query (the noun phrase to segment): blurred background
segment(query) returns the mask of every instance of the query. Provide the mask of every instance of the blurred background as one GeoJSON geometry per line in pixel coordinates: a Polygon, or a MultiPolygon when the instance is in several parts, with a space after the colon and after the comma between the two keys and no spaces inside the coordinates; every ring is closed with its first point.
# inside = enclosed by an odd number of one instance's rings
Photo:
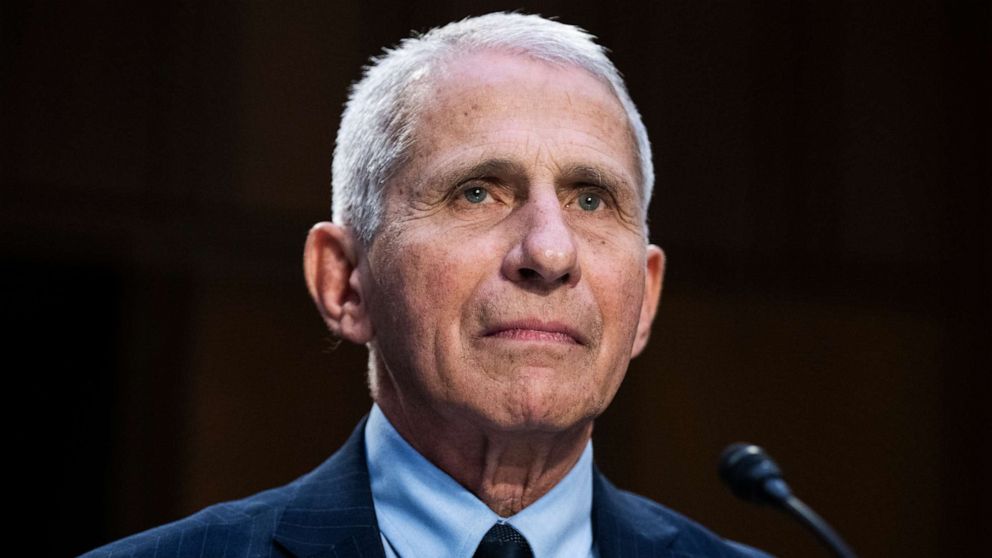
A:
{"type": "Polygon", "coordinates": [[[988,2],[836,2],[590,1],[500,2],[367,0],[363,2],[6,2],[0,7],[3,147],[0,162],[0,271],[5,329],[7,414],[14,450],[8,452],[18,534],[40,544],[34,555],[68,556],[222,501],[287,482],[317,465],[341,444],[368,407],[364,349],[333,343],[305,293],[301,272],[302,244],[310,224],[329,217],[330,152],[347,89],[368,57],[416,30],[495,10],[522,9],[586,27],[610,48],[652,135],[658,178],[651,216],[652,237],[670,260],[661,309],[647,353],[633,362],[625,385],[595,431],[596,461],[616,484],[652,497],[731,537],[783,556],[824,556],[802,529],[776,513],[737,502],[716,480],[716,458],[726,444],[743,439],[763,445],[776,457],[796,490],[865,556],[981,555],[989,529],[990,337],[990,10],[988,2]]]}

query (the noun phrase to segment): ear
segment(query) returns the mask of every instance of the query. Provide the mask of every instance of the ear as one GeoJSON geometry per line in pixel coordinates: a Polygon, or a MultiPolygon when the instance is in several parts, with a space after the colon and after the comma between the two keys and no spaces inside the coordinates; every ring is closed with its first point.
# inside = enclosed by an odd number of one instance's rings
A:
{"type": "Polygon", "coordinates": [[[651,328],[659,304],[662,287],[666,261],[665,254],[658,246],[650,245],[647,248],[645,278],[645,288],[637,331],[631,355],[632,358],[638,356],[644,349],[650,336],[651,328]]]}
{"type": "Polygon", "coordinates": [[[304,272],[308,290],[331,333],[358,344],[365,344],[373,338],[374,333],[362,290],[361,269],[356,242],[350,230],[330,222],[321,222],[312,227],[307,238],[304,253],[304,272]]]}

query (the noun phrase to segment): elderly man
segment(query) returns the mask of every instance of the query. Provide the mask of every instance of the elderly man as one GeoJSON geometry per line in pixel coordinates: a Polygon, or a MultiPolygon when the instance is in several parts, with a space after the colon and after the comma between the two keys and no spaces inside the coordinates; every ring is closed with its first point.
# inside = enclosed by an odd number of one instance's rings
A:
{"type": "Polygon", "coordinates": [[[329,556],[470,557],[759,556],[758,552],[724,540],[658,504],[614,488],[592,465],[592,424],[614,397],[630,361],[645,348],[659,300],[665,263],[663,251],[647,242],[645,218],[654,178],[646,131],[616,69],[588,34],[574,27],[528,15],[494,14],[453,23],[402,43],[374,61],[353,90],[342,119],[333,160],[333,221],[312,228],[305,247],[305,276],[311,294],[331,333],[369,348],[369,381],[375,405],[347,444],[318,469],[287,486],[211,509],[96,551],[91,556],[329,556]]]}

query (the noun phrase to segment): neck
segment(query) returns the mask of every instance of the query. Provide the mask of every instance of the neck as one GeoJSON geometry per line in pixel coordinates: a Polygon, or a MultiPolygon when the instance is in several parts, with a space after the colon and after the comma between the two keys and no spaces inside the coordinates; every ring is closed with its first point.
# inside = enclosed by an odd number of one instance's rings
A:
{"type": "Polygon", "coordinates": [[[539,499],[564,478],[578,460],[590,439],[593,425],[591,420],[563,431],[554,432],[521,430],[507,431],[487,427],[483,421],[461,420],[428,410],[425,405],[405,405],[382,389],[375,399],[385,415],[401,436],[426,458],[461,484],[501,517],[512,516],[539,499]]]}

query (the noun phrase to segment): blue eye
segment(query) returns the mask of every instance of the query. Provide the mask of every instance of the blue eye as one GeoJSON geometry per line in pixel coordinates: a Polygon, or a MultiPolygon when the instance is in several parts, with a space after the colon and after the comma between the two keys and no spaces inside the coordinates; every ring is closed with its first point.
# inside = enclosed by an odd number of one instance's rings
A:
{"type": "Polygon", "coordinates": [[[598,196],[594,194],[582,194],[578,200],[578,204],[581,209],[585,211],[595,211],[599,207],[603,200],[598,196]]]}
{"type": "Polygon", "coordinates": [[[473,187],[464,191],[464,196],[467,201],[473,204],[477,204],[485,201],[488,196],[488,192],[484,188],[480,187],[473,187]]]}

